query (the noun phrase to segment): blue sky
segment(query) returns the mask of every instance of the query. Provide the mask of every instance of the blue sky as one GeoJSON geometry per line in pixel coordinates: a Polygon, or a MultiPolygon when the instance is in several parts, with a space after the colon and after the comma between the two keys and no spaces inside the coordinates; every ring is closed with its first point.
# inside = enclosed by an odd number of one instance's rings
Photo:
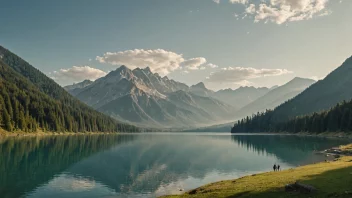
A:
{"type": "Polygon", "coordinates": [[[352,0],[265,0],[221,0],[217,2],[210,0],[106,0],[102,1],[84,0],[63,0],[57,1],[35,0],[30,1],[15,0],[13,1],[1,1],[0,12],[0,44],[19,55],[62,85],[73,83],[86,78],[95,79],[116,68],[123,63],[131,68],[151,66],[152,70],[188,84],[194,84],[203,80],[208,87],[215,89],[228,88],[235,88],[242,85],[252,85],[258,87],[284,84],[295,76],[321,78],[337,67],[347,58],[352,55],[352,0]]]}

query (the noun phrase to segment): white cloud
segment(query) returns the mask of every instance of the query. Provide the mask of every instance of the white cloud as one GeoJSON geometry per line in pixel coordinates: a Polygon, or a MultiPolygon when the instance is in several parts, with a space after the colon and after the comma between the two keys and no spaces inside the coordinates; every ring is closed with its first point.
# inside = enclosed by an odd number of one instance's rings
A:
{"type": "Polygon", "coordinates": [[[158,73],[162,75],[166,75],[171,72],[179,68],[181,63],[185,61],[182,54],[179,54],[161,49],[150,50],[138,49],[131,50],[116,52],[107,52],[102,56],[96,56],[96,60],[102,63],[106,63],[114,65],[124,65],[132,69],[137,67],[144,68],[149,66],[152,71],[158,73]]]}
{"type": "Polygon", "coordinates": [[[210,63],[206,65],[209,67],[212,68],[218,68],[218,65],[217,65],[210,63]]]}
{"type": "MultiPolygon", "coordinates": [[[[278,24],[282,24],[288,22],[307,20],[314,18],[312,17],[330,15],[331,11],[326,8],[329,0],[261,0],[254,3],[249,4],[249,0],[229,0],[230,3],[235,4],[242,4],[246,6],[246,7],[241,18],[243,19],[253,16],[256,22],[264,21],[264,23],[271,22],[278,24]]],[[[235,18],[238,20],[240,15],[234,14],[235,18]]],[[[220,3],[220,0],[216,0],[217,3],[220,3]]]]}
{"type": "Polygon", "coordinates": [[[131,50],[116,52],[107,52],[102,56],[97,56],[95,59],[101,63],[105,63],[113,65],[124,65],[132,69],[139,67],[140,68],[150,67],[151,71],[158,73],[161,75],[166,75],[174,71],[182,68],[190,70],[198,70],[200,66],[206,63],[206,59],[203,57],[191,58],[186,60],[182,54],[178,54],[174,52],[168,51],[161,49],[150,50],[140,49],[134,49],[136,50],[131,50]]]}
{"type": "Polygon", "coordinates": [[[329,0],[271,0],[267,3],[261,3],[258,10],[254,13],[253,13],[255,17],[255,21],[258,22],[262,20],[267,20],[275,23],[280,24],[287,22],[307,20],[312,18],[315,16],[321,16],[331,14],[326,10],[326,6],[329,0]]]}
{"type": "MultiPolygon", "coordinates": [[[[256,3],[250,3],[249,5],[249,0],[229,0],[230,3],[235,4],[242,4],[246,6],[245,10],[244,10],[242,19],[249,17],[254,17],[254,21],[257,22],[264,21],[264,23],[271,22],[278,24],[282,24],[288,22],[307,20],[311,19],[315,17],[330,15],[331,11],[327,9],[327,5],[330,0],[261,0],[256,3]]],[[[234,14],[235,18],[238,20],[240,15],[234,14]]],[[[220,0],[212,0],[217,3],[220,3],[220,0]]]]}
{"type": "Polygon", "coordinates": [[[181,65],[187,69],[192,70],[198,70],[199,68],[199,66],[204,65],[202,64],[206,63],[206,59],[203,57],[199,57],[195,58],[192,58],[181,63],[181,65]]]}
{"type": "Polygon", "coordinates": [[[254,14],[256,11],[255,4],[250,4],[245,10],[246,13],[250,14],[254,14]]]}
{"type": "Polygon", "coordinates": [[[285,69],[259,69],[248,67],[247,68],[243,67],[230,67],[226,68],[222,68],[222,69],[212,73],[207,77],[207,81],[209,82],[218,83],[239,84],[245,82],[248,84],[248,80],[251,79],[270,76],[277,76],[287,74],[292,72],[285,69]]]}
{"type": "Polygon", "coordinates": [[[60,69],[59,71],[55,71],[51,73],[49,73],[53,79],[58,80],[64,81],[65,80],[72,80],[76,82],[82,81],[87,79],[91,80],[95,80],[98,78],[105,76],[107,73],[101,70],[87,66],[73,66],[73,67],[65,69],[60,69]]]}
{"type": "Polygon", "coordinates": [[[205,70],[207,68],[203,66],[198,69],[202,70],[205,70]]]}
{"type": "Polygon", "coordinates": [[[242,4],[247,4],[248,2],[248,0],[229,0],[229,2],[233,4],[237,3],[242,4]]]}
{"type": "MultiPolygon", "coordinates": [[[[229,3],[235,4],[239,3],[237,4],[246,4],[250,1],[248,0],[229,0],[229,3]]],[[[211,0],[214,2],[218,4],[220,3],[220,0],[211,0]]]]}

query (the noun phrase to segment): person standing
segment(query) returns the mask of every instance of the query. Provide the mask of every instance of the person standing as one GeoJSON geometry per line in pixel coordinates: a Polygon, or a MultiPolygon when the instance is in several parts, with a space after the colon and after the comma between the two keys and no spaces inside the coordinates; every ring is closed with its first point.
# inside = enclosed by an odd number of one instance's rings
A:
{"type": "Polygon", "coordinates": [[[275,172],[277,168],[276,164],[274,164],[273,169],[275,172]]]}
{"type": "Polygon", "coordinates": [[[280,165],[278,165],[277,168],[278,171],[280,171],[280,165]]]}

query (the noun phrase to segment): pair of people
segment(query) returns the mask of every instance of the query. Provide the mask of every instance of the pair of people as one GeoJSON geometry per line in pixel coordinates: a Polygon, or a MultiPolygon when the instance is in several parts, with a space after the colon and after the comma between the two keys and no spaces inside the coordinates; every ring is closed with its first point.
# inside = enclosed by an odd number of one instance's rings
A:
{"type": "Polygon", "coordinates": [[[274,164],[273,169],[275,171],[280,171],[280,165],[278,165],[274,164]]]}

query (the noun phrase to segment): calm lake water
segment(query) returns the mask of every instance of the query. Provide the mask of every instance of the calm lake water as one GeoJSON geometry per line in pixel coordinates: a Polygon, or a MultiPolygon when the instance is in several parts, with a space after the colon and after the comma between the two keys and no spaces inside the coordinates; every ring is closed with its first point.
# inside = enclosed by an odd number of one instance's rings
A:
{"type": "Polygon", "coordinates": [[[332,139],[328,138],[268,135],[241,135],[198,133],[169,133],[157,134],[114,135],[105,135],[46,137],[32,137],[10,138],[0,140],[0,197],[5,198],[20,197],[67,198],[88,197],[154,197],[166,194],[173,194],[180,193],[180,189],[188,190],[208,183],[226,179],[236,178],[241,176],[271,170],[274,163],[278,163],[284,169],[324,160],[325,156],[321,154],[315,154],[314,150],[321,150],[349,142],[343,139],[332,139]]]}

